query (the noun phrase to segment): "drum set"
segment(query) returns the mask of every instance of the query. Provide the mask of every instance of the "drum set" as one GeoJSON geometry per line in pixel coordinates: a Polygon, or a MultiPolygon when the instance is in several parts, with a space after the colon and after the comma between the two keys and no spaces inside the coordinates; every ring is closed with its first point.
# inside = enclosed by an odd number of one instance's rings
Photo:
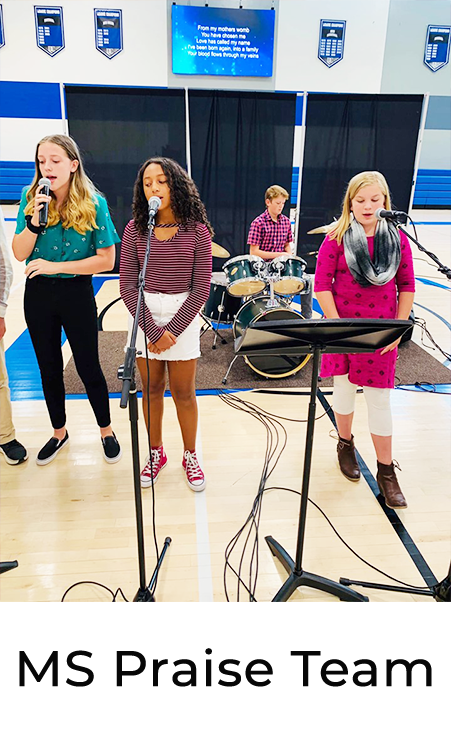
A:
{"type": "MultiPolygon", "coordinates": [[[[305,273],[306,264],[304,260],[288,254],[279,254],[281,256],[267,262],[258,256],[250,255],[242,255],[231,258],[224,263],[223,270],[212,274],[210,293],[201,314],[206,326],[211,327],[214,332],[213,349],[215,349],[218,336],[223,344],[227,343],[219,330],[220,324],[232,326],[234,340],[242,336],[251,323],[258,321],[288,320],[303,317],[291,307],[294,297],[298,294],[307,294],[311,287],[311,277],[305,273]]],[[[291,356],[262,354],[257,356],[245,356],[244,360],[250,368],[265,378],[281,378],[296,374],[306,363],[311,355],[291,356]]],[[[214,257],[229,257],[228,251],[212,242],[212,253],[214,257]]],[[[237,357],[234,357],[222,381],[225,385],[231,369],[237,357]]]]}

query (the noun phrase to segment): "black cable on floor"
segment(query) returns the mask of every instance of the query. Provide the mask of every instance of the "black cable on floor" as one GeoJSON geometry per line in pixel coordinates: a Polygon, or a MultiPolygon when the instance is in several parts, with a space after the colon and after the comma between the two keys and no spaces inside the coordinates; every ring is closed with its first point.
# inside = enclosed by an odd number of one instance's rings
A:
{"type": "Polygon", "coordinates": [[[72,584],[64,593],[60,602],[64,602],[67,594],[73,589],[78,586],[83,585],[92,585],[100,587],[104,589],[110,593],[112,597],[112,602],[116,602],[118,594],[120,593],[124,601],[127,602],[129,601],[125,596],[120,586],[115,592],[107,586],[101,583],[93,581],[88,580],[86,581],[82,581],[72,584]]]}
{"type": "MultiPolygon", "coordinates": [[[[422,587],[417,585],[406,583],[394,577],[373,565],[355,551],[340,534],[326,514],[320,506],[308,497],[309,502],[321,513],[334,532],[347,549],[366,565],[377,572],[383,575],[391,580],[401,584],[406,587],[416,589],[430,590],[430,586],[424,586],[422,587]]],[[[302,494],[298,491],[290,488],[282,487],[271,487],[264,490],[267,492],[273,490],[275,490],[291,492],[300,496],[302,494]]]]}

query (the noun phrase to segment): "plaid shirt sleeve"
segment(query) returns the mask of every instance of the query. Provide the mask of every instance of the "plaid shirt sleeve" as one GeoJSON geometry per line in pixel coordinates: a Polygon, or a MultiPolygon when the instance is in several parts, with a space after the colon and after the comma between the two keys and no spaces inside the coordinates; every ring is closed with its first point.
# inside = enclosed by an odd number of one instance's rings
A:
{"type": "Polygon", "coordinates": [[[255,245],[260,246],[261,241],[262,237],[261,224],[257,218],[251,224],[248,236],[247,243],[250,245],[255,245]]]}
{"type": "Polygon", "coordinates": [[[293,242],[293,237],[291,228],[291,224],[289,221],[287,229],[287,235],[286,242],[293,242]]]}

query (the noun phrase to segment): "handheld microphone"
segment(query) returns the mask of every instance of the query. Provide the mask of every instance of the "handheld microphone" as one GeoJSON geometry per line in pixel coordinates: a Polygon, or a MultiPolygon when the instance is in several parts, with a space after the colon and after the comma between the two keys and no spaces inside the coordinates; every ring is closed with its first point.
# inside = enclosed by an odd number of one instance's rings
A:
{"type": "MultiPolygon", "coordinates": [[[[47,224],[48,218],[49,204],[45,202],[40,209],[39,214],[39,225],[44,228],[47,224]]],[[[41,188],[40,193],[48,196],[50,195],[51,181],[47,178],[41,178],[38,183],[41,188]]]]}
{"type": "Polygon", "coordinates": [[[378,208],[375,213],[378,220],[385,219],[393,220],[397,223],[407,223],[408,217],[406,213],[399,211],[395,211],[387,210],[380,208],[378,208]]]}
{"type": "Polygon", "coordinates": [[[153,220],[161,205],[161,199],[157,196],[153,196],[149,199],[148,203],[149,213],[149,222],[153,220]]]}

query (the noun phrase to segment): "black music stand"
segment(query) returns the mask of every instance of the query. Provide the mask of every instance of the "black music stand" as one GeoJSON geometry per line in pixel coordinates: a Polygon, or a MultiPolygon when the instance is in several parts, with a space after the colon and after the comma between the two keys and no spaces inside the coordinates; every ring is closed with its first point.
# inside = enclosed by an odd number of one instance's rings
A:
{"type": "Polygon", "coordinates": [[[270,549],[290,575],[271,601],[287,601],[297,588],[306,586],[332,594],[344,601],[369,601],[367,597],[337,582],[303,570],[302,564],[313,442],[320,356],[322,352],[334,353],[371,352],[388,345],[401,336],[413,324],[409,321],[398,320],[368,319],[290,320],[258,321],[251,323],[242,336],[235,341],[235,352],[241,355],[255,355],[263,352],[278,355],[312,354],[312,374],[305,449],[296,556],[295,562],[283,547],[271,536],[265,537],[270,549]]]}

